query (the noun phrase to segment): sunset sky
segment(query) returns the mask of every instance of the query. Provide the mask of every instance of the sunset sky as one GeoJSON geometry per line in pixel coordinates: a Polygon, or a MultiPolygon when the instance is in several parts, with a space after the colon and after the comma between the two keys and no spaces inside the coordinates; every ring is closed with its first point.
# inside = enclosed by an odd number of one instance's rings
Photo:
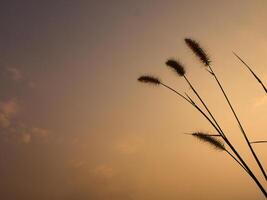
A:
{"type": "MultiPolygon", "coordinates": [[[[224,152],[220,152],[184,133],[199,131],[215,133],[213,128],[194,108],[162,87],[155,87],[139,83],[137,79],[140,75],[149,74],[156,76],[182,93],[186,92],[195,98],[192,92],[183,80],[165,66],[165,61],[170,58],[178,58],[186,67],[187,75],[211,109],[230,139],[237,147],[266,189],[267,184],[246,145],[236,122],[214,80],[184,42],[184,37],[190,37],[200,42],[210,56],[213,65],[242,122],[250,140],[267,140],[267,96],[245,67],[233,56],[232,51],[236,52],[250,64],[263,81],[267,85],[267,0],[261,0],[83,0],[1,0],[0,5],[0,137],[0,199],[7,200],[199,200],[223,200],[227,199],[242,200],[265,200],[264,196],[250,177],[224,152]]],[[[258,144],[253,147],[267,171],[267,144],[258,144]]]]}

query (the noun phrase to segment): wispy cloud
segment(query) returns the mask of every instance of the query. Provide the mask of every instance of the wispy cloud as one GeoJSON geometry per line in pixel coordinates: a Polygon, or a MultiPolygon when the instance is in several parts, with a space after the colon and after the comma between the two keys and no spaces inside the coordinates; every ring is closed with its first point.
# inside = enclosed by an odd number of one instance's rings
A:
{"type": "Polygon", "coordinates": [[[10,125],[10,120],[2,113],[0,113],[0,127],[5,128],[9,127],[10,125]]]}
{"type": "Polygon", "coordinates": [[[115,149],[119,151],[122,154],[133,154],[137,152],[141,149],[144,144],[144,140],[142,138],[136,137],[130,137],[129,135],[129,138],[125,138],[127,137],[117,140],[119,141],[115,142],[115,149]]]}
{"type": "Polygon", "coordinates": [[[42,128],[35,127],[31,128],[31,134],[34,135],[38,137],[45,138],[50,134],[50,131],[46,129],[42,128]]]}
{"type": "Polygon", "coordinates": [[[108,165],[104,164],[103,164],[101,165],[100,165],[96,167],[92,170],[92,174],[100,178],[109,179],[113,177],[114,173],[114,171],[112,167],[108,165]]]}
{"type": "Polygon", "coordinates": [[[29,88],[36,88],[36,83],[32,81],[29,81],[28,84],[27,84],[29,88]]]}
{"type": "Polygon", "coordinates": [[[29,125],[24,124],[20,119],[13,120],[15,119],[13,118],[17,118],[17,114],[19,110],[19,105],[17,101],[13,99],[12,99],[4,101],[0,101],[0,128],[1,128],[8,134],[4,134],[10,139],[15,140],[20,143],[28,144],[34,141],[39,141],[46,142],[51,132],[51,131],[47,130],[47,129],[29,125]]]}
{"type": "Polygon", "coordinates": [[[10,117],[14,115],[18,112],[18,102],[17,104],[16,100],[12,99],[11,100],[7,100],[7,101],[0,102],[0,112],[1,112],[7,116],[8,117],[10,117]]]}
{"type": "Polygon", "coordinates": [[[35,127],[28,126],[24,124],[19,124],[21,125],[17,125],[17,126],[15,129],[15,134],[18,136],[17,139],[20,143],[21,142],[25,144],[28,144],[32,142],[47,142],[49,137],[48,136],[50,135],[51,131],[48,130],[43,128],[35,127]]]}
{"type": "Polygon", "coordinates": [[[7,67],[6,69],[8,73],[12,80],[17,81],[19,81],[23,79],[23,76],[20,70],[16,68],[12,67],[7,67]]]}
{"type": "Polygon", "coordinates": [[[9,80],[16,82],[23,83],[23,85],[24,85],[29,88],[36,88],[36,83],[30,78],[25,75],[24,74],[22,71],[17,68],[13,67],[6,67],[4,72],[7,76],[9,80]]]}
{"type": "Polygon", "coordinates": [[[10,126],[12,118],[17,114],[18,110],[18,105],[16,101],[14,100],[6,100],[8,101],[4,101],[0,102],[0,127],[2,128],[6,128],[10,126]]]}
{"type": "Polygon", "coordinates": [[[25,134],[22,134],[21,141],[26,144],[29,144],[30,143],[32,138],[31,134],[27,133],[23,133],[25,134]]]}
{"type": "Polygon", "coordinates": [[[70,167],[76,169],[80,169],[88,164],[87,163],[85,160],[77,159],[72,159],[71,161],[70,159],[69,165],[70,167]]]}

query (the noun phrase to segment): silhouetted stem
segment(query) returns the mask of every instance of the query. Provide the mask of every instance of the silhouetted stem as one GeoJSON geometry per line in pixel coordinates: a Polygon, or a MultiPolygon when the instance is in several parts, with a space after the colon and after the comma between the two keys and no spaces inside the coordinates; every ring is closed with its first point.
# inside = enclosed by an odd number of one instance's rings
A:
{"type": "Polygon", "coordinates": [[[260,162],[251,145],[247,137],[245,132],[239,119],[237,116],[237,115],[233,108],[231,103],[226,94],[221,84],[213,70],[211,66],[210,65],[208,66],[213,75],[213,76],[218,84],[231,110],[234,115],[237,122],[244,137],[247,143],[247,144],[253,155],[253,156],[255,159],[265,178],[265,180],[267,180],[267,176],[260,162]]]}
{"type": "MultiPolygon", "coordinates": [[[[219,129],[218,128],[214,123],[201,109],[202,108],[199,108],[197,104],[186,94],[188,98],[188,99],[174,89],[169,86],[165,84],[161,83],[164,87],[170,90],[175,93],[181,97],[189,103],[196,109],[206,118],[219,134],[220,135],[215,134],[217,135],[210,135],[213,136],[222,136],[221,134],[221,130],[219,129]]],[[[250,175],[248,171],[240,162],[241,161],[238,161],[227,149],[226,152],[237,162],[238,162],[239,165],[250,175]]],[[[232,147],[233,149],[233,147],[230,143],[227,139],[223,138],[225,142],[229,145],[229,143],[231,148],[232,147]]],[[[236,150],[235,152],[237,153],[236,150]]]]}
{"type": "MultiPolygon", "coordinates": [[[[254,181],[257,185],[264,195],[266,197],[267,197],[267,193],[264,188],[261,184],[257,178],[250,169],[246,163],[239,154],[234,147],[226,137],[224,139],[225,141],[237,157],[240,161],[240,162],[235,158],[234,160],[240,164],[245,170],[248,174],[254,181]]],[[[178,92],[172,88],[162,83],[161,84],[161,85],[175,93],[179,96],[185,100],[191,105],[199,111],[209,122],[215,129],[221,136],[221,132],[211,119],[198,107],[190,97],[188,99],[178,92]]],[[[233,155],[233,157],[231,156],[233,159],[234,157],[233,155]]]]}
{"type": "MultiPolygon", "coordinates": [[[[198,98],[209,114],[212,118],[214,122],[217,126],[220,131],[220,133],[219,133],[227,144],[233,147],[230,142],[225,135],[219,124],[218,125],[217,121],[209,109],[206,104],[202,99],[196,90],[191,83],[188,78],[184,75],[183,77],[184,77],[186,81],[189,85],[198,98]]],[[[240,162],[234,157],[234,158],[240,165],[240,162]]],[[[244,168],[244,167],[241,163],[242,168],[244,168]]],[[[216,128],[217,132],[219,131],[216,128]]],[[[229,155],[233,156],[232,154],[229,155]]],[[[207,70],[207,71],[211,72],[208,70],[207,70]]],[[[245,169],[246,171],[248,170],[246,169],[245,169]]],[[[229,151],[228,154],[230,153],[229,151]]],[[[212,72],[211,73],[212,75],[212,72]]]]}
{"type": "Polygon", "coordinates": [[[238,56],[235,52],[232,53],[245,65],[252,74],[254,77],[261,85],[267,94],[267,89],[264,84],[263,84],[261,80],[254,72],[245,61],[238,56]]]}
{"type": "Polygon", "coordinates": [[[249,174],[248,170],[243,166],[239,160],[235,157],[226,149],[225,150],[229,156],[230,155],[242,168],[249,174]]]}
{"type": "Polygon", "coordinates": [[[213,115],[210,111],[206,104],[202,99],[191,83],[185,75],[183,75],[184,78],[189,85],[190,87],[196,95],[201,102],[203,106],[204,106],[206,110],[209,114],[220,131],[220,135],[224,138],[225,136],[220,126],[217,122],[217,121],[213,115]]]}
{"type": "MultiPolygon", "coordinates": [[[[237,157],[236,159],[228,150],[227,153],[243,168],[254,181],[265,196],[266,197],[267,197],[267,193],[264,188],[248,166],[240,155],[236,150],[232,144],[230,142],[227,137],[225,137],[223,138],[226,143],[237,157]]],[[[195,104],[193,100],[189,97],[189,98],[193,103],[192,105],[206,118],[219,134],[220,134],[220,131],[205,113],[195,104]]]]}
{"type": "Polygon", "coordinates": [[[254,141],[250,142],[251,144],[260,143],[267,143],[267,141],[254,141]]]}
{"type": "MultiPolygon", "coordinates": [[[[222,136],[222,137],[227,144],[233,147],[225,135],[223,131],[220,127],[220,126],[217,122],[217,120],[216,120],[211,112],[204,101],[202,99],[191,83],[185,75],[182,77],[184,77],[186,81],[189,85],[198,98],[201,102],[213,120],[217,126],[220,131],[220,136],[222,136]]],[[[246,172],[248,172],[248,170],[241,164],[239,160],[237,160],[228,150],[227,153],[237,161],[246,172]]]]}
{"type": "MultiPolygon", "coordinates": [[[[220,131],[220,135],[228,145],[232,146],[230,142],[225,135],[223,131],[220,127],[220,126],[217,122],[217,120],[216,120],[211,112],[204,101],[202,99],[196,90],[191,83],[188,78],[184,75],[183,77],[184,77],[186,81],[189,85],[198,98],[201,102],[209,114],[212,118],[215,123],[220,131]]],[[[233,158],[236,160],[238,160],[235,157],[233,158]]],[[[243,164],[242,167],[244,168],[243,164]]],[[[207,70],[207,71],[211,72],[208,70],[207,70]]],[[[213,74],[212,71],[211,74],[213,74]]],[[[232,153],[231,156],[233,156],[232,153]]],[[[240,163],[239,160],[238,163],[240,163]]],[[[229,151],[228,153],[230,153],[229,151]]],[[[247,169],[246,170],[247,172],[247,169]]]]}
{"type": "Polygon", "coordinates": [[[242,164],[247,170],[246,170],[247,172],[254,181],[265,196],[267,199],[267,193],[264,188],[261,184],[257,178],[246,163],[236,150],[227,138],[225,138],[225,142],[228,144],[231,149],[235,154],[238,158],[242,164]]]}
{"type": "Polygon", "coordinates": [[[188,99],[184,96],[174,89],[165,84],[161,82],[160,83],[161,85],[168,89],[172,91],[178,95],[189,103],[192,104],[189,99],[188,99]]]}

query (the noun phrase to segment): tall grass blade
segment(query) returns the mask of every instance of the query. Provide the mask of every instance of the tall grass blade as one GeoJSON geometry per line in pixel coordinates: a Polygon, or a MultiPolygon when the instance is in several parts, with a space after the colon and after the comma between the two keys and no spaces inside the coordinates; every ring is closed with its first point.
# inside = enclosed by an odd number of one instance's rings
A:
{"type": "Polygon", "coordinates": [[[267,141],[254,141],[250,142],[251,144],[262,143],[267,143],[267,141]]]}
{"type": "Polygon", "coordinates": [[[254,77],[260,84],[263,88],[266,94],[267,92],[267,88],[266,87],[261,80],[255,73],[247,63],[242,59],[240,58],[242,57],[238,56],[235,52],[232,53],[245,65],[252,74],[254,77]]]}

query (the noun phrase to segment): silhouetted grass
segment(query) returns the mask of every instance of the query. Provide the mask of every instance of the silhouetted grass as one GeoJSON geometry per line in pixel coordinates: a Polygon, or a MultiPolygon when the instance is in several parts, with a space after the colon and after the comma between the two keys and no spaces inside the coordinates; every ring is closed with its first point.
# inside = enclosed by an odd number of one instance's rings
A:
{"type": "Polygon", "coordinates": [[[254,77],[260,84],[263,88],[265,92],[266,93],[267,93],[267,89],[261,80],[255,73],[247,63],[242,59],[240,58],[242,57],[238,56],[234,51],[233,53],[244,65],[244,67],[245,65],[254,77]]]}
{"type": "Polygon", "coordinates": [[[190,134],[195,137],[201,141],[205,142],[209,144],[213,147],[218,150],[224,151],[225,149],[224,143],[222,142],[214,136],[204,133],[200,132],[195,132],[190,134]]]}
{"type": "Polygon", "coordinates": [[[210,59],[205,55],[207,55],[204,50],[205,49],[202,49],[198,43],[191,39],[186,38],[185,41],[186,43],[191,49],[198,57],[204,64],[206,66],[207,66],[210,73],[215,79],[226,100],[237,122],[242,133],[249,148],[261,171],[265,178],[265,180],[267,180],[267,176],[263,167],[254,150],[250,143],[250,142],[244,129],[243,126],[240,121],[225,91],[222,86],[222,85],[213,69],[210,64],[210,59]]]}
{"type": "MultiPolygon", "coordinates": [[[[208,115],[204,112],[188,94],[183,95],[179,92],[166,84],[162,82],[158,79],[152,76],[142,76],[137,79],[140,81],[146,83],[157,85],[161,85],[173,92],[183,99],[191,105],[211,124],[218,134],[208,134],[200,132],[195,132],[190,134],[202,141],[209,144],[219,150],[224,151],[235,160],[254,181],[266,198],[267,196],[266,191],[258,179],[236,149],[231,143],[228,139],[226,135],[205,102],[187,77],[185,67],[178,61],[174,59],[169,59],[164,63],[169,67],[180,77],[183,77],[193,91],[196,96],[200,101],[204,107],[208,115]],[[230,152],[226,147],[230,148],[231,152],[230,152]]],[[[215,73],[211,65],[210,59],[204,49],[194,40],[186,37],[185,41],[187,45],[194,53],[200,60],[204,65],[206,70],[213,76],[216,81],[226,100],[232,112],[233,113],[242,133],[257,163],[263,174],[267,178],[265,172],[260,162],[251,145],[252,144],[261,143],[265,143],[266,141],[256,141],[250,142],[247,137],[242,125],[231,103],[215,73]]]]}
{"type": "Polygon", "coordinates": [[[267,141],[262,141],[264,140],[260,141],[254,141],[250,142],[251,144],[262,143],[267,143],[267,141]]]}
{"type": "Polygon", "coordinates": [[[142,76],[141,75],[138,79],[138,81],[142,82],[147,83],[158,85],[160,84],[160,80],[159,79],[152,76],[146,75],[142,76]]]}

